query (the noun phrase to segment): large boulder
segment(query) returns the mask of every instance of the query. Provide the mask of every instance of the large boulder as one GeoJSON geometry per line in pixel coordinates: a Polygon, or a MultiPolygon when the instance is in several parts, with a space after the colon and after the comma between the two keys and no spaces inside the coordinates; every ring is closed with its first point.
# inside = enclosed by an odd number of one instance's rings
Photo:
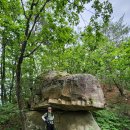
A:
{"type": "MultiPolygon", "coordinates": [[[[54,111],[55,119],[55,124],[56,130],[101,130],[94,119],[91,113],[86,111],[85,112],[83,111],[74,112],[72,111],[54,111]]],[[[41,116],[46,112],[44,111],[39,112],[37,111],[31,111],[26,114],[27,118],[27,122],[26,120],[27,126],[27,130],[45,130],[46,125],[45,124],[41,118],[41,116]]]]}
{"type": "Polygon", "coordinates": [[[33,87],[32,93],[31,106],[31,111],[27,112],[26,115],[27,130],[45,130],[45,124],[42,119],[41,116],[46,112],[45,109],[49,106],[51,105],[53,107],[55,119],[54,121],[55,123],[56,130],[101,130],[95,121],[92,115],[89,111],[90,110],[95,110],[104,108],[104,104],[105,104],[103,92],[97,79],[93,76],[89,74],[71,74],[60,72],[51,72],[46,74],[42,74],[38,76],[33,87]]]}
{"type": "Polygon", "coordinates": [[[37,77],[35,84],[33,88],[33,93],[31,105],[31,109],[34,110],[41,110],[45,108],[50,105],[54,107],[54,108],[71,111],[84,110],[91,110],[100,109],[104,108],[104,104],[105,104],[103,92],[97,79],[93,76],[89,74],[70,74],[62,72],[50,72],[46,74],[41,74],[41,75],[37,77]]]}

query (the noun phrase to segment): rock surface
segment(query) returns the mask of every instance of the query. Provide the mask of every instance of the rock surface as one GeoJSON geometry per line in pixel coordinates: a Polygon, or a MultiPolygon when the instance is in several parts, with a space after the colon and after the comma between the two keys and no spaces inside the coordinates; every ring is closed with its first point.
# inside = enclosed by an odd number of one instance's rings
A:
{"type": "Polygon", "coordinates": [[[47,106],[52,106],[54,111],[55,119],[54,121],[55,123],[56,130],[101,130],[97,124],[89,110],[95,110],[104,108],[104,104],[105,104],[103,92],[98,81],[94,76],[87,74],[76,74],[72,75],[67,73],[59,72],[52,72],[38,76],[32,90],[31,109],[26,115],[27,130],[45,130],[45,124],[42,119],[41,116],[45,113],[45,109],[47,109],[47,106]]]}
{"type": "MultiPolygon", "coordinates": [[[[55,114],[55,124],[56,130],[101,130],[95,121],[93,117],[90,112],[84,111],[86,112],[80,111],[76,112],[68,111],[70,112],[62,111],[55,111],[54,116],[55,114]]],[[[45,112],[42,111],[41,113],[36,111],[31,111],[26,114],[27,116],[27,130],[45,130],[45,124],[42,120],[41,117],[45,112]]]]}
{"type": "Polygon", "coordinates": [[[38,77],[33,88],[33,96],[31,105],[31,109],[34,110],[41,110],[45,108],[50,105],[56,108],[68,111],[87,110],[92,110],[104,108],[104,104],[105,104],[103,92],[97,79],[93,76],[89,74],[74,74],[72,75],[67,73],[59,72],[51,72],[47,74],[43,74],[38,77]]]}

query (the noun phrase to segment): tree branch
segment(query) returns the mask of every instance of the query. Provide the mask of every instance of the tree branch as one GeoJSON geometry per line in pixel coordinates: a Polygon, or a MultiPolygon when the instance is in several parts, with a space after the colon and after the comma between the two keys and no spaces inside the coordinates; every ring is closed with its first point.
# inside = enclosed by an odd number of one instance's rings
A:
{"type": "Polygon", "coordinates": [[[24,8],[23,0],[21,0],[21,2],[23,10],[24,15],[26,19],[28,19],[24,8]]]}
{"type": "Polygon", "coordinates": [[[31,11],[29,16],[27,20],[25,32],[25,35],[27,38],[29,29],[30,20],[33,14],[32,11],[35,4],[34,5],[34,0],[32,0],[31,6],[30,7],[30,11],[31,11]]]}
{"type": "Polygon", "coordinates": [[[85,27],[86,25],[85,21],[82,15],[80,13],[81,19],[83,20],[85,27]]]}
{"type": "Polygon", "coordinates": [[[37,49],[41,46],[42,42],[41,43],[28,54],[22,57],[25,58],[26,58],[33,54],[37,49]]]}
{"type": "Polygon", "coordinates": [[[39,0],[37,0],[37,3],[36,1],[35,6],[39,3],[39,0]]]}
{"type": "Polygon", "coordinates": [[[46,5],[50,0],[46,0],[46,1],[41,8],[39,12],[39,14],[38,12],[36,16],[35,17],[34,22],[30,31],[29,32],[27,39],[28,40],[37,22],[37,21],[39,18],[40,13],[43,11],[46,5]]]}
{"type": "MultiPolygon", "coordinates": [[[[90,10],[88,10],[84,5],[84,9],[92,14],[96,14],[90,10]]],[[[68,0],[67,0],[70,4],[74,4],[68,0]]],[[[81,2],[82,7],[83,5],[82,0],[81,2]]],[[[80,7],[78,5],[75,6],[80,7]]],[[[89,3],[89,2],[88,1],[88,3],[89,3]]]]}

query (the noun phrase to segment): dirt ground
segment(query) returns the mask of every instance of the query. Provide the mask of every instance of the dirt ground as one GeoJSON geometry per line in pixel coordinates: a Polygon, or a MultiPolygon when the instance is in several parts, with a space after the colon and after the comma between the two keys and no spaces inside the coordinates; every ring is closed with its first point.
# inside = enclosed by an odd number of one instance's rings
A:
{"type": "Polygon", "coordinates": [[[106,101],[106,105],[109,107],[117,106],[122,107],[123,110],[124,108],[124,113],[130,116],[130,91],[125,90],[124,93],[125,91],[125,95],[123,96],[121,96],[117,88],[115,87],[117,86],[111,86],[111,89],[110,86],[105,85],[101,85],[102,88],[104,92],[104,94],[106,101]]]}

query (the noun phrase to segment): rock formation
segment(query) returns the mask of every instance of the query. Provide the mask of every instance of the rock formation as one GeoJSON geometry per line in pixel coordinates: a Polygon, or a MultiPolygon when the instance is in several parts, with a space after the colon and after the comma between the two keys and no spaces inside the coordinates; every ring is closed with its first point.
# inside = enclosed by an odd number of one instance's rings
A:
{"type": "Polygon", "coordinates": [[[67,73],[59,72],[52,72],[38,76],[33,87],[33,91],[31,105],[31,111],[27,113],[27,118],[28,130],[41,130],[45,128],[45,125],[41,119],[42,114],[45,113],[45,109],[49,106],[51,105],[54,109],[55,120],[56,130],[100,130],[100,129],[89,111],[97,110],[100,109],[104,108],[104,104],[105,104],[103,92],[97,79],[93,76],[89,74],[74,74],[72,75],[67,73]],[[38,122],[35,120],[39,120],[38,122]]]}

